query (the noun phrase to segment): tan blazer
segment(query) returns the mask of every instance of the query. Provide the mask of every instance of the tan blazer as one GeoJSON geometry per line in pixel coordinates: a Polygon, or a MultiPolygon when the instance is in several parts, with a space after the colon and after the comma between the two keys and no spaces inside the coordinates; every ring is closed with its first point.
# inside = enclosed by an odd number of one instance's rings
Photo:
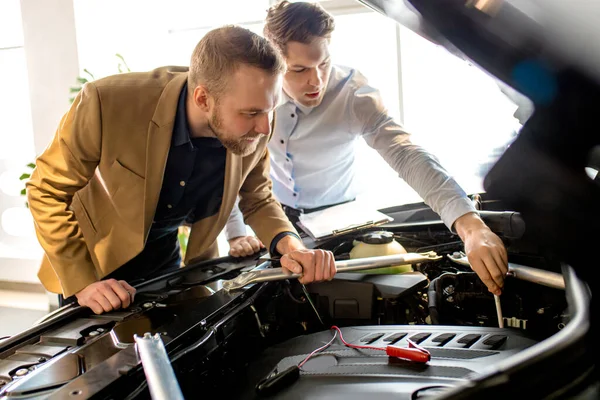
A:
{"type": "MultiPolygon", "coordinates": [[[[28,203],[35,221],[36,234],[46,254],[38,275],[47,290],[69,296],[111,273],[142,251],[155,214],[170,145],[179,95],[187,79],[187,73],[178,68],[163,67],[147,73],[133,73],[117,75],[86,84],[60,123],[52,142],[36,161],[36,167],[27,183],[28,203]]],[[[241,209],[247,222],[267,247],[278,232],[295,231],[272,194],[269,174],[268,137],[262,137],[255,153],[242,158],[227,151],[223,200],[218,214],[198,221],[192,226],[185,262],[195,259],[208,259],[217,255],[216,239],[226,222],[239,192],[241,209]]]]}

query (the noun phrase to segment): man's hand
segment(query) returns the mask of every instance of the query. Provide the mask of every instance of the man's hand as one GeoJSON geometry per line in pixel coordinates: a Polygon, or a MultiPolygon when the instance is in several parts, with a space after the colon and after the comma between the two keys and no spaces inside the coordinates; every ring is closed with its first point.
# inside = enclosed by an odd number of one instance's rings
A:
{"type": "Polygon", "coordinates": [[[78,301],[79,305],[91,308],[96,314],[100,314],[121,308],[127,308],[133,301],[136,290],[126,282],[122,280],[109,279],[92,283],[77,293],[75,295],[78,301]]]}
{"type": "Polygon", "coordinates": [[[508,261],[507,252],[501,239],[489,229],[477,214],[473,213],[469,213],[462,216],[455,221],[455,228],[465,245],[465,252],[472,268],[487,287],[490,292],[496,295],[500,295],[504,284],[504,279],[508,271],[508,261]]]}
{"type": "Polygon", "coordinates": [[[300,283],[305,284],[327,280],[331,280],[334,276],[336,272],[334,256],[332,252],[318,249],[314,250],[308,250],[299,239],[293,236],[286,236],[281,239],[277,245],[277,251],[283,255],[280,260],[282,267],[294,273],[302,274],[302,277],[298,279],[300,283]]]}
{"type": "Polygon", "coordinates": [[[235,257],[240,257],[249,256],[258,252],[265,247],[261,241],[257,237],[251,236],[240,236],[228,240],[230,247],[229,255],[235,257]]]}

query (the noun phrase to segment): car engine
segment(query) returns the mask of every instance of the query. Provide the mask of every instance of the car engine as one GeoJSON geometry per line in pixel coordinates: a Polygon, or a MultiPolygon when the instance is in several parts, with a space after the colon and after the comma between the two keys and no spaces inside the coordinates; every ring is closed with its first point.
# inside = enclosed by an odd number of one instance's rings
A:
{"type": "Polygon", "coordinates": [[[304,286],[295,279],[250,283],[237,290],[226,290],[223,286],[250,271],[273,271],[279,262],[259,256],[242,259],[224,258],[197,263],[140,283],[134,304],[129,308],[97,316],[74,304],[63,307],[27,331],[0,343],[0,399],[76,398],[121,399],[150,398],[149,387],[163,376],[148,377],[149,366],[142,363],[139,338],[155,337],[164,347],[178,386],[186,399],[217,394],[226,398],[304,398],[308,397],[359,398],[376,395],[380,398],[418,398],[441,393],[472,380],[557,335],[573,324],[574,311],[566,296],[564,275],[569,269],[541,256],[528,239],[518,213],[492,210],[499,204],[483,201],[482,215],[504,240],[509,254],[510,271],[502,295],[496,300],[470,268],[457,235],[449,231],[426,205],[410,205],[383,211],[394,217],[395,222],[368,230],[358,231],[317,243],[305,238],[307,245],[332,250],[338,262],[353,258],[353,251],[364,243],[387,248],[392,244],[406,253],[435,254],[435,259],[377,270],[338,273],[333,280],[304,286]],[[427,360],[389,356],[385,348],[401,351],[412,348],[429,354],[427,360]],[[328,348],[308,356],[329,342],[328,348]]]}

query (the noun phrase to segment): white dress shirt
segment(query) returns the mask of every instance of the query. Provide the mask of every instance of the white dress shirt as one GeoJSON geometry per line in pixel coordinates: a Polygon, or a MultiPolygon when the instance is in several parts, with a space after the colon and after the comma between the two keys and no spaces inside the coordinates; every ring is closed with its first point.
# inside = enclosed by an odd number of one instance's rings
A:
{"type": "MultiPolygon", "coordinates": [[[[298,209],[308,209],[331,205],[354,199],[360,191],[355,182],[355,154],[357,142],[362,136],[368,145],[378,151],[385,160],[422,198],[442,219],[450,230],[456,219],[469,212],[475,212],[475,208],[462,189],[448,174],[436,158],[421,147],[412,143],[407,132],[388,115],[378,90],[369,85],[366,78],[355,69],[334,65],[323,100],[320,105],[310,108],[297,104],[286,95],[286,101],[276,109],[273,137],[268,146],[271,163],[271,175],[275,197],[283,204],[298,209]]],[[[245,226],[240,211],[236,206],[225,229],[227,238],[245,235],[245,226]]]]}

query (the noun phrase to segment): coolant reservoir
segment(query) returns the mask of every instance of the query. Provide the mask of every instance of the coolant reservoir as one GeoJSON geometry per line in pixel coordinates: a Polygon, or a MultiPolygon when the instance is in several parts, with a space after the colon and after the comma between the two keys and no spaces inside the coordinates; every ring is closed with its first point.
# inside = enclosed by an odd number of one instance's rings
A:
{"type": "MultiPolygon", "coordinates": [[[[350,259],[364,258],[407,253],[403,246],[394,239],[393,233],[385,231],[369,232],[355,239],[353,243],[354,246],[350,252],[350,259]]],[[[395,274],[413,271],[411,264],[394,266],[361,271],[358,273],[379,274],[395,274]]]]}

